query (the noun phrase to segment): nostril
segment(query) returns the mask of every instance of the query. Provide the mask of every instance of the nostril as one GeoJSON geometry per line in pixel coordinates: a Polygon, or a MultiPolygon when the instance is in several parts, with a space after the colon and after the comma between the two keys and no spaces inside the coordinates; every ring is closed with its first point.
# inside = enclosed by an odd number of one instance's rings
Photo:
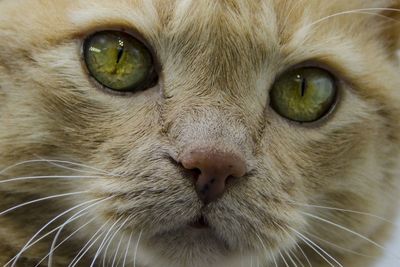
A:
{"type": "Polygon", "coordinates": [[[221,151],[212,147],[210,148],[202,148],[192,149],[183,154],[181,158],[181,165],[185,168],[187,172],[190,172],[195,179],[196,190],[201,199],[206,203],[213,201],[222,195],[226,188],[227,182],[234,178],[239,178],[245,175],[246,171],[246,166],[245,162],[241,156],[237,154],[221,151]]]}
{"type": "Polygon", "coordinates": [[[201,170],[197,168],[195,168],[191,170],[194,174],[199,175],[201,174],[201,170]]]}
{"type": "Polygon", "coordinates": [[[195,184],[198,179],[201,173],[200,169],[196,168],[192,169],[188,169],[183,166],[183,164],[179,163],[179,168],[183,176],[191,179],[195,184]]]}
{"type": "Polygon", "coordinates": [[[229,176],[228,176],[225,182],[227,184],[231,182],[231,181],[235,179],[235,177],[231,175],[229,176]]]}

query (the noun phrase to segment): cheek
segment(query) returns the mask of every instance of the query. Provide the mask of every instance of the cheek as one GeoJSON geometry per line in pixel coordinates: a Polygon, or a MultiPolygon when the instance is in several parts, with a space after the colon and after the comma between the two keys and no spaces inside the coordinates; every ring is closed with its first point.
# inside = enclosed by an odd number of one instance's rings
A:
{"type": "Polygon", "coordinates": [[[344,189],[343,186],[347,184],[352,184],[357,177],[363,175],[364,170],[359,170],[359,166],[364,166],[368,161],[370,150],[370,146],[374,141],[375,138],[373,133],[366,131],[364,126],[366,122],[362,122],[353,124],[331,132],[324,134],[322,138],[311,140],[306,140],[299,145],[292,146],[291,151],[296,151],[290,154],[293,159],[295,166],[301,174],[303,180],[307,188],[313,190],[317,195],[332,190],[344,189]]]}
{"type": "MultiPolygon", "coordinates": [[[[312,127],[297,125],[282,119],[274,117],[270,119],[271,124],[265,130],[265,137],[262,143],[265,158],[275,163],[270,168],[280,175],[276,183],[286,183],[285,190],[292,188],[293,192],[300,191],[308,198],[312,198],[319,194],[335,189],[346,184],[351,184],[356,166],[364,165],[368,160],[366,156],[370,151],[371,144],[378,140],[376,121],[380,119],[376,115],[368,114],[364,111],[365,117],[353,117],[352,112],[344,114],[348,107],[348,103],[345,103],[330,120],[321,125],[312,127]]],[[[358,106],[353,109],[361,108],[358,106]]]]}

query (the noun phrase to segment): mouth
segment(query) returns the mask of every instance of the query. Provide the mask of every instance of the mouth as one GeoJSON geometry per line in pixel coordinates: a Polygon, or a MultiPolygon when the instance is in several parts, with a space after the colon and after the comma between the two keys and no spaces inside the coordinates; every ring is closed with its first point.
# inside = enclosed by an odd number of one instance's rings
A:
{"type": "Polygon", "coordinates": [[[191,228],[198,229],[208,229],[211,227],[204,216],[201,216],[194,221],[189,223],[189,225],[191,228]]]}

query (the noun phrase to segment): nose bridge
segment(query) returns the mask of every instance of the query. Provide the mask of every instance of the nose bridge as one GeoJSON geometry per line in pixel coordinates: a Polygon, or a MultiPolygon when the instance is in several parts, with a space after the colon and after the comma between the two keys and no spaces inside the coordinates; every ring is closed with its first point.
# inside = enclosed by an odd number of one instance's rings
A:
{"type": "Polygon", "coordinates": [[[206,204],[216,200],[223,195],[227,188],[229,179],[242,178],[249,169],[248,162],[251,162],[252,142],[251,144],[248,131],[243,122],[243,116],[236,107],[221,107],[217,101],[208,100],[208,102],[217,103],[192,107],[189,112],[183,112],[185,115],[182,121],[176,122],[176,131],[178,134],[176,139],[180,152],[176,160],[187,170],[198,170],[194,183],[196,191],[200,199],[206,204]]]}
{"type": "Polygon", "coordinates": [[[248,129],[244,124],[244,118],[240,111],[231,107],[222,107],[206,105],[200,105],[199,107],[191,108],[190,111],[184,113],[181,121],[176,121],[175,124],[176,139],[182,148],[182,149],[193,146],[198,147],[215,147],[222,150],[234,150],[241,151],[241,153],[246,154],[247,149],[251,147],[250,136],[248,129]]]}

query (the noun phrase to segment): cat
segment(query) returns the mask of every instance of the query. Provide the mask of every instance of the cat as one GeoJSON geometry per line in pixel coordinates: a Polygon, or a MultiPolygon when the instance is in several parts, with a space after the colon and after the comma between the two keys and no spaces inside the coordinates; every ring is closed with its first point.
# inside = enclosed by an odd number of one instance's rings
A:
{"type": "Polygon", "coordinates": [[[0,263],[5,266],[52,266],[223,267],[256,266],[265,267],[328,266],[371,267],[385,250],[385,243],[395,227],[392,222],[397,214],[400,177],[400,78],[397,54],[399,35],[398,20],[400,1],[386,0],[197,0],[0,0],[0,263]]]}

